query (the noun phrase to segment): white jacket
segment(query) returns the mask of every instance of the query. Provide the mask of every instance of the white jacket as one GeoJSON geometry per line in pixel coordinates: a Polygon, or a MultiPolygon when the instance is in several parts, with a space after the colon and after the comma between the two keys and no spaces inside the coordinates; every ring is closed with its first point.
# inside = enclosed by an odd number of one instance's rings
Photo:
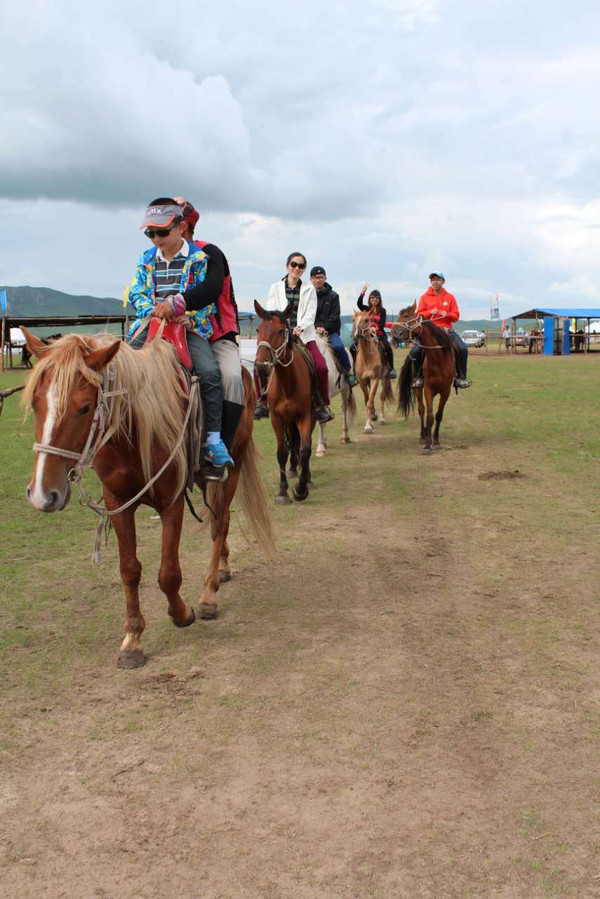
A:
{"type": "MultiPolygon", "coordinates": [[[[316,339],[316,333],[314,324],[317,310],[317,295],[314,286],[310,283],[301,283],[297,320],[298,325],[302,330],[301,338],[303,342],[307,343],[316,339]]],[[[285,283],[285,278],[274,283],[269,290],[266,306],[267,311],[284,311],[289,303],[286,298],[285,283]]]]}

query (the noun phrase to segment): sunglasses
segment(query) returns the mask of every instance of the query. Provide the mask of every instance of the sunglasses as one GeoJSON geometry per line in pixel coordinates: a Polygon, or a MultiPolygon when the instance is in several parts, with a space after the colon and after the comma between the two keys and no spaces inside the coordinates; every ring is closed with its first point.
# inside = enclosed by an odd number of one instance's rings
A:
{"type": "Polygon", "coordinates": [[[294,269],[299,268],[297,269],[304,270],[306,267],[306,263],[300,263],[293,261],[292,260],[289,264],[290,267],[294,269]]]}
{"type": "Polygon", "coordinates": [[[158,229],[147,228],[144,232],[145,236],[152,240],[155,236],[161,237],[165,237],[171,232],[175,225],[173,225],[169,228],[156,228],[158,229]]]}

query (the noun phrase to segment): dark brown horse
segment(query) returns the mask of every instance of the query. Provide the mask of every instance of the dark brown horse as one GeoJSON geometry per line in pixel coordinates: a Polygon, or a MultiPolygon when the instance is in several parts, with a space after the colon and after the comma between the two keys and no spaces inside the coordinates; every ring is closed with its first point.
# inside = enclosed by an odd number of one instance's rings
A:
{"type": "MultiPolygon", "coordinates": [[[[64,509],[69,501],[72,481],[79,484],[83,468],[91,464],[102,483],[105,507],[112,518],[118,541],[121,573],[126,599],[125,637],[120,650],[119,667],[134,668],[145,663],[140,637],[146,625],[138,602],[141,567],[136,551],[135,511],[141,502],[156,509],[162,519],[162,556],[158,580],[162,591],[166,594],[171,618],[177,627],[187,627],[195,621],[195,612],[179,594],[182,578],[179,557],[187,469],[185,443],[182,438],[188,401],[172,345],[157,339],[138,351],[108,335],[90,337],[71,334],[48,346],[24,329],[29,351],[39,360],[28,380],[23,401],[33,409],[36,442],[33,477],[27,489],[28,500],[39,511],[52,512],[64,509]],[[151,488],[143,492],[153,477],[158,476],[151,488]]],[[[210,507],[217,512],[212,529],[212,554],[199,606],[200,618],[214,618],[217,613],[216,595],[220,582],[230,579],[227,538],[230,518],[230,505],[239,482],[242,505],[261,548],[270,556],[273,546],[271,524],[264,487],[257,471],[252,437],[254,393],[250,377],[244,369],[245,406],[232,449],[235,465],[225,482],[211,485],[210,507]]]]}
{"type": "Polygon", "coordinates": [[[310,462],[312,443],[312,433],[315,425],[312,374],[305,356],[293,339],[288,317],[292,310],[291,304],[283,311],[266,311],[255,301],[255,309],[261,320],[257,333],[257,351],[255,364],[259,377],[268,378],[267,398],[272,426],[277,440],[277,457],[280,473],[279,493],[275,501],[281,504],[290,504],[286,471],[288,455],[290,456],[290,474],[296,475],[298,464],[300,468],[298,483],[292,488],[295,500],[302,501],[308,497],[311,484],[310,462]]]}
{"type": "MultiPolygon", "coordinates": [[[[444,330],[416,313],[416,302],[399,313],[398,320],[392,325],[392,334],[395,339],[403,342],[416,337],[423,348],[425,356],[423,367],[424,387],[415,389],[421,425],[420,440],[425,444],[423,452],[430,453],[432,448],[440,448],[439,433],[445,407],[453,384],[455,373],[455,363],[454,352],[450,337],[444,330]],[[439,395],[438,407],[434,417],[434,398],[439,395]],[[435,417],[435,427],[432,432],[435,417]],[[427,413],[425,418],[425,405],[427,413]]],[[[412,387],[413,373],[412,359],[408,355],[401,369],[398,400],[398,408],[406,419],[414,407],[414,400],[412,387]]]]}

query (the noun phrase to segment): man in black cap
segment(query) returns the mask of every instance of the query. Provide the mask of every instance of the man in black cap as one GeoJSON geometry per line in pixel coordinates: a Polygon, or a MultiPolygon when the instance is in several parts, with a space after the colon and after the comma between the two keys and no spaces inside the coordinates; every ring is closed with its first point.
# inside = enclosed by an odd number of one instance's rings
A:
{"type": "Polygon", "coordinates": [[[350,387],[355,386],[358,382],[352,370],[351,361],[340,337],[341,325],[340,303],[339,296],[326,281],[326,270],[321,266],[315,266],[311,269],[310,277],[317,294],[317,310],[315,318],[315,328],[318,333],[324,336],[326,331],[330,344],[346,375],[347,380],[350,387]]]}

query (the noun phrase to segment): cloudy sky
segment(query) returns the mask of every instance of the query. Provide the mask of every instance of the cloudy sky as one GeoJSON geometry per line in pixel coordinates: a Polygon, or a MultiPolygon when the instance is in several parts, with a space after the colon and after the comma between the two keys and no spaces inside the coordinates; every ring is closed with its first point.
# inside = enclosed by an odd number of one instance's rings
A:
{"type": "Polygon", "coordinates": [[[397,310],[425,290],[429,271],[443,269],[464,318],[488,317],[489,295],[499,293],[502,317],[535,305],[599,305],[600,240],[600,118],[598,114],[600,4],[595,0],[372,0],[323,0],[201,3],[191,0],[171,4],[134,0],[31,0],[2,6],[0,186],[0,284],[27,284],[102,296],[120,296],[147,241],[137,229],[145,206],[156,195],[184,194],[202,211],[197,236],[218,243],[230,259],[241,309],[266,296],[270,284],[283,274],[287,252],[301,249],[312,263],[324,265],[348,312],[363,281],[379,287],[389,310],[397,310]]]}

